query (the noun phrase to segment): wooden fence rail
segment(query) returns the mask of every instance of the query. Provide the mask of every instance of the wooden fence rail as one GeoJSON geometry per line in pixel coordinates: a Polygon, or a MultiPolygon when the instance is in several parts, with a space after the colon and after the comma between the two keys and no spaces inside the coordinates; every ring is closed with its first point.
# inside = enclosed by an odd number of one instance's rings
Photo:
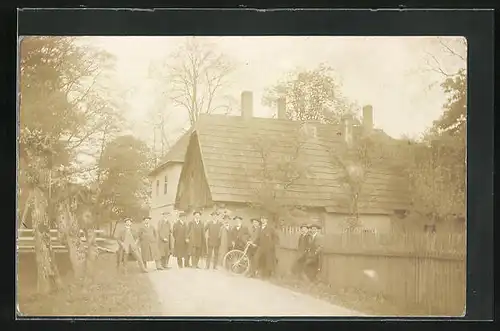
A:
{"type": "MultiPolygon", "coordinates": [[[[466,254],[466,236],[462,234],[399,234],[346,233],[342,234],[328,234],[323,237],[323,255],[320,279],[329,284],[333,290],[356,289],[374,295],[381,295],[399,305],[417,306],[431,315],[439,315],[458,316],[463,314],[465,308],[466,278],[465,258],[466,254]],[[371,277],[367,276],[366,270],[371,270],[371,277]]],[[[280,234],[280,242],[278,252],[278,274],[288,274],[295,259],[299,233],[296,229],[285,228],[280,234]]]]}
{"type": "MultiPolygon", "coordinates": [[[[34,238],[34,229],[18,229],[17,246],[17,251],[20,253],[32,253],[35,251],[34,238]]],[[[67,246],[62,243],[61,242],[58,236],[58,229],[50,229],[51,239],[51,244],[53,251],[59,253],[63,253],[68,252],[67,246]]],[[[102,236],[105,230],[95,230],[96,234],[96,243],[104,242],[106,240],[102,236]]],[[[82,241],[86,243],[86,238],[83,236],[82,241]]],[[[81,229],[80,234],[81,232],[82,236],[84,233],[81,229]]]]}

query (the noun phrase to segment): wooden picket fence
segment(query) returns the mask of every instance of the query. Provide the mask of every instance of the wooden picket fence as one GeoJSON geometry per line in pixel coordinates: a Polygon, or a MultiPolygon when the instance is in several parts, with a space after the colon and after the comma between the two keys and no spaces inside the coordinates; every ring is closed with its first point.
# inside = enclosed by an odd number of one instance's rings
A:
{"type": "MultiPolygon", "coordinates": [[[[372,295],[381,295],[395,304],[416,307],[430,315],[461,316],[465,310],[466,284],[466,236],[462,234],[393,233],[389,234],[363,233],[324,234],[323,241],[323,258],[320,278],[334,290],[356,289],[372,295]]],[[[282,275],[288,274],[295,259],[299,233],[298,228],[285,228],[280,233],[280,242],[278,252],[278,272],[282,275]]]]}
{"type": "MultiPolygon", "coordinates": [[[[34,230],[29,228],[25,229],[18,229],[17,246],[17,252],[22,253],[34,253],[35,249],[34,234],[34,230]]],[[[50,229],[51,241],[51,245],[54,252],[59,253],[64,253],[68,252],[67,248],[64,244],[60,242],[57,229],[50,229]]],[[[96,243],[98,244],[106,240],[102,236],[104,232],[103,230],[96,230],[96,243]]],[[[87,240],[83,236],[82,241],[84,242],[87,240]]],[[[100,250],[105,250],[107,249],[99,247],[100,250]]],[[[82,236],[84,232],[81,229],[82,236]]]]}

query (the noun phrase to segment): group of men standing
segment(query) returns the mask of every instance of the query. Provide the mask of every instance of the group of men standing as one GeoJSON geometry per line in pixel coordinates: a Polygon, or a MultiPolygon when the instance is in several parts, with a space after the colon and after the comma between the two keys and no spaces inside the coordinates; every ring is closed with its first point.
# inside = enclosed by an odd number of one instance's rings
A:
{"type": "MultiPolygon", "coordinates": [[[[143,223],[138,231],[132,231],[130,218],[125,220],[125,226],[117,238],[119,243],[118,260],[118,267],[122,266],[129,253],[133,254],[142,272],[147,272],[147,262],[154,262],[157,270],[169,269],[169,261],[171,256],[176,257],[178,268],[200,268],[200,259],[206,257],[205,268],[216,269],[228,251],[235,249],[244,250],[248,244],[247,253],[250,259],[250,277],[258,275],[265,279],[272,275],[276,267],[276,249],[279,239],[275,229],[268,225],[268,219],[264,217],[251,219],[252,225],[250,229],[241,224],[243,220],[240,216],[233,217],[234,227],[229,224],[230,216],[215,210],[210,215],[211,219],[205,222],[201,220],[201,212],[194,210],[192,220],[188,221],[184,211],[170,213],[164,213],[158,225],[158,231],[150,223],[151,218],[147,217],[143,219],[143,223]]],[[[320,260],[322,245],[319,225],[302,225],[298,243],[298,256],[291,270],[295,275],[315,281],[320,268],[320,260]]]]}
{"type": "Polygon", "coordinates": [[[117,238],[119,244],[118,259],[118,267],[122,266],[128,254],[133,254],[142,272],[147,272],[147,262],[154,261],[157,270],[169,269],[169,261],[171,256],[176,257],[178,268],[184,268],[189,267],[198,268],[202,257],[206,258],[205,269],[211,268],[216,269],[228,251],[235,249],[243,250],[247,243],[252,244],[248,251],[252,261],[251,276],[258,272],[265,277],[272,273],[276,259],[275,248],[277,237],[275,230],[267,226],[267,219],[263,218],[251,220],[253,225],[250,230],[242,224],[243,219],[239,216],[233,217],[234,226],[229,225],[231,218],[226,214],[214,210],[210,215],[211,219],[205,222],[201,220],[201,212],[195,210],[192,215],[192,220],[188,222],[186,213],[181,211],[175,211],[171,213],[163,213],[157,229],[150,225],[150,217],[145,217],[139,231],[133,231],[131,227],[131,219],[126,219],[124,228],[117,238]]]}
{"type": "Polygon", "coordinates": [[[322,242],[322,237],[320,233],[320,226],[315,224],[309,225],[305,224],[301,226],[301,232],[298,241],[298,256],[292,268],[292,273],[301,278],[306,278],[311,281],[315,280],[320,269],[321,264],[322,242]]]}

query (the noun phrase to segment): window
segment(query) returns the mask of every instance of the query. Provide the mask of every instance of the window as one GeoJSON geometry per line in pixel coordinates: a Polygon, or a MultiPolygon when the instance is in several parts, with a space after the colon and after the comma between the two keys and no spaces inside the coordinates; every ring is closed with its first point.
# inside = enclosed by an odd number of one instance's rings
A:
{"type": "Polygon", "coordinates": [[[168,182],[168,176],[165,176],[164,179],[164,194],[167,194],[168,182]]]}
{"type": "Polygon", "coordinates": [[[160,195],[159,194],[159,187],[160,183],[158,179],[156,182],[156,196],[160,195]]]}

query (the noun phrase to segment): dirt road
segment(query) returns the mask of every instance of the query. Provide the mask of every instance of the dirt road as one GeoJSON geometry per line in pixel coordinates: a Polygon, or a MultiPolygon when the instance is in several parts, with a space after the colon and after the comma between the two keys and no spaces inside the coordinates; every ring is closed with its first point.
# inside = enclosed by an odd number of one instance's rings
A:
{"type": "Polygon", "coordinates": [[[149,276],[162,302],[165,316],[300,316],[360,316],[364,314],[336,306],[321,300],[280,287],[258,279],[252,279],[232,275],[223,271],[198,269],[178,269],[174,266],[171,270],[151,272],[149,276]]]}

